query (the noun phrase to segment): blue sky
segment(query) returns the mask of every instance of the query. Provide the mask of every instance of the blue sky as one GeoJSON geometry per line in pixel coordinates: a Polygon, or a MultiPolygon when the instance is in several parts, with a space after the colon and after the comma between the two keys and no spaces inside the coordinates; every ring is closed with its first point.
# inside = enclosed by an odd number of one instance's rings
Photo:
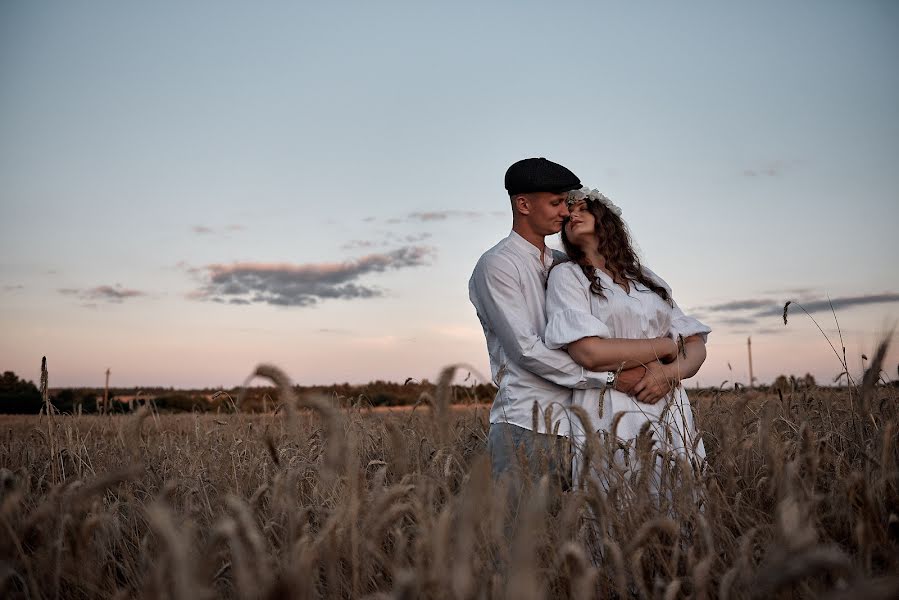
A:
{"type": "MultiPolygon", "coordinates": [[[[892,2],[640,3],[253,3],[5,2],[0,13],[0,366],[35,379],[42,354],[48,356],[53,385],[99,385],[108,366],[119,385],[229,386],[241,382],[257,362],[279,363],[301,384],[434,377],[442,365],[464,361],[488,373],[485,341],[467,296],[466,282],[477,256],[507,234],[511,223],[501,177],[511,161],[541,155],[564,164],[621,205],[645,263],[668,280],[680,305],[707,320],[714,330],[700,384],[747,379],[746,337],[752,334],[756,375],[764,382],[784,371],[831,379],[841,368],[811,320],[796,313],[786,328],[772,309],[793,298],[814,307],[832,297],[853,370],[899,316],[896,225],[899,212],[899,6],[892,2]]],[[[835,340],[834,316],[823,310],[812,314],[835,340]]],[[[898,353],[891,352],[889,374],[894,378],[898,353]]]]}

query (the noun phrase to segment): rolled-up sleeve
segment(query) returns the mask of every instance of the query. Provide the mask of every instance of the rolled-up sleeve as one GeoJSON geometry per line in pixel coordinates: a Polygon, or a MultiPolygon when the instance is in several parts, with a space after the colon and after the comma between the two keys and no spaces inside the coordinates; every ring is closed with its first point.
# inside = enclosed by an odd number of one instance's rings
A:
{"type": "Polygon", "coordinates": [[[591,313],[589,289],[584,287],[577,274],[570,268],[564,266],[553,269],[549,276],[546,301],[547,323],[544,339],[548,348],[559,349],[574,341],[588,337],[596,337],[607,338],[611,337],[608,326],[591,313]]]}
{"type": "Polygon", "coordinates": [[[482,324],[490,329],[497,338],[506,356],[534,374],[564,387],[583,389],[601,387],[604,383],[606,374],[588,371],[573,361],[565,351],[547,348],[540,334],[530,323],[522,302],[521,280],[516,267],[508,258],[498,255],[483,256],[474,270],[470,283],[470,295],[482,324]]]}
{"type": "Polygon", "coordinates": [[[707,343],[709,333],[711,332],[711,328],[706,325],[695,318],[684,314],[682,310],[678,307],[676,303],[673,303],[672,321],[671,328],[671,334],[675,339],[679,336],[687,337],[695,335],[701,336],[704,343],[707,343]]]}
{"type": "Polygon", "coordinates": [[[668,293],[671,299],[672,309],[672,314],[670,334],[675,340],[678,336],[689,337],[695,335],[701,336],[704,343],[707,343],[708,336],[712,329],[695,318],[687,315],[681,310],[674,299],[673,293],[670,286],[660,277],[648,268],[644,267],[645,274],[656,281],[660,285],[664,287],[668,293]]]}

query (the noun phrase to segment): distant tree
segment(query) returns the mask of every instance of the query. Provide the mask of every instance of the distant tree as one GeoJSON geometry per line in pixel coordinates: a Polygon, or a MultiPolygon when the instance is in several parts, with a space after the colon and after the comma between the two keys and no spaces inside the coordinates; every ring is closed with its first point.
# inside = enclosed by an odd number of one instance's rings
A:
{"type": "Polygon", "coordinates": [[[65,389],[58,392],[51,397],[51,402],[58,411],[62,413],[69,413],[71,414],[76,412],[77,398],[75,391],[71,389],[65,389]]]}
{"type": "Polygon", "coordinates": [[[779,391],[783,393],[792,392],[802,389],[813,389],[816,385],[815,378],[810,373],[806,373],[803,377],[799,378],[793,375],[787,376],[782,374],[777,377],[771,386],[772,391],[779,391]]]}
{"type": "Polygon", "coordinates": [[[792,390],[792,385],[790,380],[784,375],[782,374],[777,377],[772,385],[772,389],[779,392],[784,393],[788,392],[792,390]]]}
{"type": "Polygon", "coordinates": [[[373,394],[370,401],[372,406],[392,406],[396,404],[396,399],[393,395],[382,392],[378,392],[373,394]]]}
{"type": "Polygon", "coordinates": [[[39,390],[32,382],[19,379],[13,371],[5,371],[0,379],[0,413],[7,414],[38,414],[42,407],[42,398],[39,390]]]}
{"type": "Polygon", "coordinates": [[[804,377],[802,378],[801,382],[803,387],[810,389],[816,387],[816,382],[814,377],[810,373],[806,373],[804,377]]]}
{"type": "Polygon", "coordinates": [[[209,403],[201,398],[197,398],[185,393],[174,393],[157,396],[154,402],[157,409],[161,411],[182,412],[190,412],[194,410],[205,411],[209,409],[209,403]]]}
{"type": "Polygon", "coordinates": [[[59,413],[73,414],[77,414],[79,411],[84,414],[97,412],[97,395],[93,392],[89,390],[79,389],[69,389],[67,388],[56,392],[50,399],[53,405],[59,413]]]}
{"type": "Polygon", "coordinates": [[[98,410],[98,395],[92,392],[87,392],[84,396],[80,397],[80,402],[76,403],[76,409],[79,404],[83,413],[96,413],[98,410]]]}

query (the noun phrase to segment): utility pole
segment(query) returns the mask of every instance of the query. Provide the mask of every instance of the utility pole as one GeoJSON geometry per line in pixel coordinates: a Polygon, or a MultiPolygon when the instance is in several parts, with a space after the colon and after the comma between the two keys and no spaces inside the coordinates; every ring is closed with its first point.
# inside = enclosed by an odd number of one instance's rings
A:
{"type": "Polygon", "coordinates": [[[100,413],[104,414],[109,412],[109,384],[110,370],[111,369],[107,368],[106,373],[106,379],[104,395],[103,403],[103,407],[100,413]]]}
{"type": "Polygon", "coordinates": [[[750,376],[749,386],[751,390],[754,386],[754,380],[755,380],[753,372],[752,356],[751,347],[751,336],[747,338],[748,357],[749,363],[749,378],[750,376]]]}

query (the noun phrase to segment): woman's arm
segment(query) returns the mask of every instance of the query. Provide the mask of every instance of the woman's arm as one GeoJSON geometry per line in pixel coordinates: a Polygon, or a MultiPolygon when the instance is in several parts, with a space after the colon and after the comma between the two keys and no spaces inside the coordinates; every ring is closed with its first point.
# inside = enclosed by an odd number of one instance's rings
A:
{"type": "Polygon", "coordinates": [[[684,354],[678,353],[677,358],[673,361],[663,366],[666,374],[668,378],[678,381],[690,378],[696,374],[705,360],[707,355],[705,343],[701,335],[694,335],[684,338],[684,354]]]}
{"type": "Polygon", "coordinates": [[[565,263],[554,268],[549,274],[546,301],[547,324],[544,334],[545,344],[551,348],[565,348],[576,363],[590,371],[615,371],[639,366],[660,358],[673,360],[677,351],[677,345],[671,338],[647,339],[632,339],[612,338],[608,326],[591,312],[591,295],[588,282],[578,266],[571,263],[565,263]]]}
{"type": "Polygon", "coordinates": [[[569,343],[567,347],[569,354],[575,362],[587,369],[595,371],[614,371],[636,367],[660,360],[664,362],[674,360],[678,350],[676,342],[670,338],[638,339],[631,339],[587,337],[569,343]]]}

